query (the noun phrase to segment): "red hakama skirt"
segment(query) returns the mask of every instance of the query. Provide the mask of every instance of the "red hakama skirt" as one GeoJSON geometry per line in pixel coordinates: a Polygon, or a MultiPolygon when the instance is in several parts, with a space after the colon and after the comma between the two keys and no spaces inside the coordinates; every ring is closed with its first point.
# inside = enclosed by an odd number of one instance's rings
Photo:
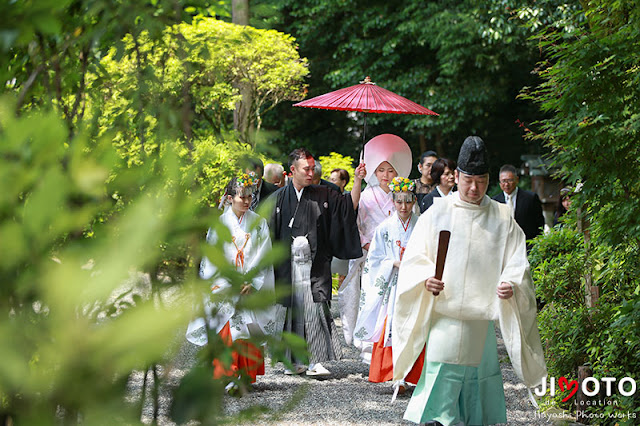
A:
{"type": "MultiPolygon", "coordinates": [[[[214,379],[219,379],[225,377],[237,378],[240,375],[251,377],[251,383],[255,383],[257,375],[264,375],[265,371],[263,354],[261,350],[250,342],[243,339],[238,339],[235,343],[237,350],[232,351],[232,361],[231,365],[228,369],[223,363],[216,359],[212,360],[214,369],[213,375],[214,379]]],[[[219,333],[219,334],[226,346],[231,347],[233,342],[228,321],[219,333]]]]}
{"type": "MultiPolygon", "coordinates": [[[[369,373],[369,381],[375,383],[390,381],[393,379],[393,358],[391,346],[384,347],[384,331],[386,328],[386,319],[379,341],[374,343],[372,351],[372,356],[369,373]]],[[[425,351],[423,347],[422,352],[414,364],[409,374],[405,377],[405,381],[412,384],[417,384],[423,369],[425,351]]]]}

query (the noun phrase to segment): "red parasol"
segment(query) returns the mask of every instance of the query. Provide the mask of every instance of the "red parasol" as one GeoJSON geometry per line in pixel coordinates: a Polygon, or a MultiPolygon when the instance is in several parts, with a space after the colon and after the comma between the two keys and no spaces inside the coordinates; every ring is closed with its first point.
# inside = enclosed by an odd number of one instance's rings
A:
{"type": "Polygon", "coordinates": [[[349,111],[357,111],[376,113],[413,114],[430,115],[438,115],[438,114],[422,106],[403,97],[381,87],[370,81],[370,77],[366,77],[364,81],[359,84],[331,92],[295,104],[292,106],[349,111]]]}
{"type": "MultiPolygon", "coordinates": [[[[372,82],[368,76],[359,84],[331,92],[295,104],[292,106],[334,110],[353,111],[361,111],[367,113],[419,114],[420,115],[440,115],[420,105],[381,87],[372,82]]],[[[366,115],[365,113],[364,121],[363,144],[365,140],[366,126],[366,115]]]]}

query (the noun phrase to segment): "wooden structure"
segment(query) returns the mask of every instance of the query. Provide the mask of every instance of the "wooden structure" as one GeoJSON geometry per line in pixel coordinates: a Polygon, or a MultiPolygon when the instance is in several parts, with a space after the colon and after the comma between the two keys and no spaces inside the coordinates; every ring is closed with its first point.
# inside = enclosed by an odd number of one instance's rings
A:
{"type": "Polygon", "coordinates": [[[521,159],[523,162],[519,171],[519,176],[527,176],[531,178],[531,191],[537,193],[542,203],[544,217],[547,225],[552,226],[555,212],[559,197],[560,191],[564,185],[563,182],[553,177],[553,168],[550,162],[537,155],[522,155],[521,159]]]}

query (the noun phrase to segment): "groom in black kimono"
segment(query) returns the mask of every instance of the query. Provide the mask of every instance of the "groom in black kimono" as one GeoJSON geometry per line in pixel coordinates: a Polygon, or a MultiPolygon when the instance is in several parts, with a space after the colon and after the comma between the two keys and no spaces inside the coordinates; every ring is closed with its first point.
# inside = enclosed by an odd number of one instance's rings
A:
{"type": "Polygon", "coordinates": [[[319,362],[341,359],[341,348],[329,308],[332,292],[331,261],[334,256],[343,259],[352,259],[362,256],[355,212],[360,196],[362,179],[366,174],[365,165],[361,164],[356,168],[353,188],[350,194],[343,195],[326,187],[312,184],[315,162],[310,152],[300,147],[289,154],[289,165],[292,176],[289,184],[275,192],[276,204],[271,223],[271,229],[275,240],[282,242],[288,249],[289,256],[279,265],[275,267],[276,286],[287,286],[287,297],[280,302],[288,308],[285,330],[298,334],[307,341],[310,357],[309,368],[296,362],[295,371],[285,370],[286,374],[299,374],[305,372],[312,377],[331,374],[319,362]],[[311,298],[301,302],[293,296],[291,254],[291,242],[297,236],[305,236],[309,242],[312,261],[310,279],[311,298]]]}

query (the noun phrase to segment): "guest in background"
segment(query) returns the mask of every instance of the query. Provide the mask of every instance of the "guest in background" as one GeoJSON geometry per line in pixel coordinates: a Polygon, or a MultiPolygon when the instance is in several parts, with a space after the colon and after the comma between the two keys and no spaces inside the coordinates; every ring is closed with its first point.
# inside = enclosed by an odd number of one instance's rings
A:
{"type": "Polygon", "coordinates": [[[339,187],[341,193],[344,193],[345,187],[348,183],[350,179],[349,173],[345,169],[337,168],[332,170],[330,177],[330,181],[339,187]]]}
{"type": "Polygon", "coordinates": [[[560,194],[556,208],[554,216],[553,226],[560,224],[562,227],[562,223],[560,220],[565,213],[570,209],[571,203],[571,199],[572,191],[570,187],[565,187],[561,189],[560,194]]]}
{"type": "MultiPolygon", "coordinates": [[[[341,286],[348,272],[349,266],[349,260],[345,259],[341,259],[334,257],[331,264],[331,270],[332,274],[338,274],[338,288],[341,286]]],[[[345,169],[337,168],[332,170],[330,177],[330,181],[339,187],[341,193],[345,194],[345,187],[348,183],[350,179],[349,173],[345,169]]]]}
{"type": "Polygon", "coordinates": [[[454,171],[456,167],[455,161],[445,158],[440,158],[434,162],[431,168],[431,177],[435,185],[434,189],[422,199],[420,206],[420,211],[423,212],[429,208],[433,203],[433,199],[439,197],[443,197],[451,194],[455,185],[454,171]]]}
{"type": "Polygon", "coordinates": [[[280,164],[273,163],[269,163],[265,165],[265,166],[263,179],[279,188],[283,187],[285,183],[285,176],[284,167],[280,164]]]}
{"type": "Polygon", "coordinates": [[[519,179],[516,169],[513,165],[507,164],[501,167],[499,174],[499,182],[502,192],[492,198],[501,203],[505,203],[511,207],[515,220],[524,232],[527,240],[532,239],[541,234],[545,223],[540,199],[536,193],[518,188],[519,179]]]}
{"type": "Polygon", "coordinates": [[[318,185],[325,186],[338,192],[343,193],[337,185],[322,178],[322,167],[320,162],[316,160],[314,168],[314,172],[312,182],[313,185],[318,185]]]}
{"type": "Polygon", "coordinates": [[[413,180],[416,186],[417,204],[419,206],[424,196],[433,190],[434,184],[430,174],[432,165],[438,158],[436,151],[429,150],[422,153],[417,167],[421,176],[417,179],[413,180]]]}

